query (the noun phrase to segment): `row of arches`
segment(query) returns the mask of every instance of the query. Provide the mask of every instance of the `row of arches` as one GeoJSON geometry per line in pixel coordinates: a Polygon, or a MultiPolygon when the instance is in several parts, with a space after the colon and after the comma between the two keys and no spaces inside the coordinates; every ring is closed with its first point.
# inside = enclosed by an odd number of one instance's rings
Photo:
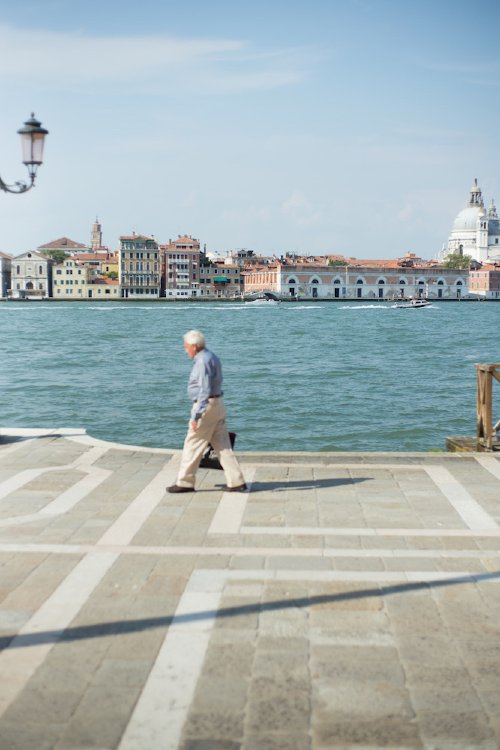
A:
{"type": "MultiPolygon", "coordinates": [[[[318,285],[323,282],[318,278],[313,277],[308,283],[312,285],[318,285]]],[[[293,277],[288,279],[285,283],[289,285],[297,285],[298,281],[293,277]]],[[[435,282],[433,281],[429,283],[446,286],[446,282],[442,277],[435,282]]],[[[345,282],[337,276],[333,281],[333,285],[340,285],[345,282]]],[[[416,285],[427,285],[429,282],[422,278],[416,282],[416,285]]],[[[388,283],[387,280],[381,277],[376,283],[378,285],[384,285],[388,283]]],[[[359,285],[367,283],[362,276],[358,278],[355,283],[359,285]]],[[[407,280],[403,279],[400,279],[397,285],[404,286],[408,284],[407,280]]],[[[457,285],[463,285],[463,281],[459,279],[454,283],[457,285]]]]}
{"type": "MultiPolygon", "coordinates": [[[[295,277],[290,277],[286,282],[290,296],[294,297],[296,294],[296,289],[298,282],[295,277]]],[[[431,282],[432,286],[437,286],[437,298],[443,297],[443,291],[447,284],[445,280],[441,278],[435,282],[431,282]]],[[[318,298],[318,287],[321,283],[320,279],[313,277],[309,282],[313,298],[318,298]]],[[[428,283],[425,279],[421,278],[416,283],[419,298],[423,297],[425,288],[428,287],[428,283]]],[[[376,284],[378,287],[378,297],[384,299],[384,287],[388,282],[383,278],[379,278],[376,284]]],[[[344,282],[338,277],[333,280],[334,294],[336,298],[340,297],[340,287],[344,282]]],[[[356,281],[357,291],[356,296],[360,298],[363,296],[362,290],[362,286],[367,283],[361,276],[356,281]]],[[[462,279],[457,279],[454,284],[458,297],[460,297],[463,285],[462,279]]],[[[400,279],[398,285],[400,289],[401,296],[405,296],[405,292],[404,288],[409,283],[404,279],[400,279]]]]}

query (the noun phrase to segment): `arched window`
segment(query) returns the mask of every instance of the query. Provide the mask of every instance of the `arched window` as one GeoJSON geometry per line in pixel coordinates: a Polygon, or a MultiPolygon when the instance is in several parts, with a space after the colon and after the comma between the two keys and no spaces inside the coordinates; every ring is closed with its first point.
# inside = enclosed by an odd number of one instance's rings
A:
{"type": "Polygon", "coordinates": [[[314,279],[311,279],[310,283],[312,286],[312,297],[317,299],[318,295],[318,286],[320,282],[317,278],[312,278],[314,279]]]}

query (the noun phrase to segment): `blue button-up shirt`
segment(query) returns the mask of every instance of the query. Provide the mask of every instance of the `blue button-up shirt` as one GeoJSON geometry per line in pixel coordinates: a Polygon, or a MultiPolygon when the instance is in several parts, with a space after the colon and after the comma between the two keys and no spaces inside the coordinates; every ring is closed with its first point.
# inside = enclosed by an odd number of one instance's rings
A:
{"type": "Polygon", "coordinates": [[[193,406],[191,412],[191,420],[198,421],[206,409],[210,397],[222,395],[222,382],[223,380],[221,363],[218,357],[208,349],[204,348],[198,352],[193,359],[193,364],[188,383],[188,396],[193,402],[193,406]]]}

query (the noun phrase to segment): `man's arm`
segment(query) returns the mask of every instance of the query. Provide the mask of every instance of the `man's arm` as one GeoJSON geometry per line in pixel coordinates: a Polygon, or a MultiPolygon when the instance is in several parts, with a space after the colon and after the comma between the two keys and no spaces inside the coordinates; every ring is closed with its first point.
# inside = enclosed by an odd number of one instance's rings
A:
{"type": "Polygon", "coordinates": [[[191,412],[191,422],[194,430],[196,429],[197,425],[208,405],[208,401],[211,394],[211,379],[209,369],[204,362],[200,360],[195,363],[194,371],[192,374],[193,379],[196,379],[196,388],[197,390],[196,401],[193,405],[191,412]]]}

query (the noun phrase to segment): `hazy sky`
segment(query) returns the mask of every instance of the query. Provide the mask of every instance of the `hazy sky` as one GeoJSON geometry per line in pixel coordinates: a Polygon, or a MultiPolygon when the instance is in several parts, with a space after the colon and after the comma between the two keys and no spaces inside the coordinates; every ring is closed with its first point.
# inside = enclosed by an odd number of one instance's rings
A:
{"type": "Polygon", "coordinates": [[[22,197],[0,193],[0,250],[16,255],[63,236],[88,244],[96,215],[103,225],[104,243],[114,249],[121,233],[154,234],[161,243],[186,232],[199,239],[213,252],[245,247],[268,255],[290,251],[319,254],[338,253],[361,258],[393,258],[410,251],[432,258],[447,240],[455,216],[464,206],[476,176],[488,203],[493,196],[500,205],[499,133],[500,109],[500,3],[496,0],[474,3],[457,0],[145,0],[0,0],[0,174],[7,183],[26,178],[16,131],[33,110],[50,132],[36,188],[22,197]]]}

